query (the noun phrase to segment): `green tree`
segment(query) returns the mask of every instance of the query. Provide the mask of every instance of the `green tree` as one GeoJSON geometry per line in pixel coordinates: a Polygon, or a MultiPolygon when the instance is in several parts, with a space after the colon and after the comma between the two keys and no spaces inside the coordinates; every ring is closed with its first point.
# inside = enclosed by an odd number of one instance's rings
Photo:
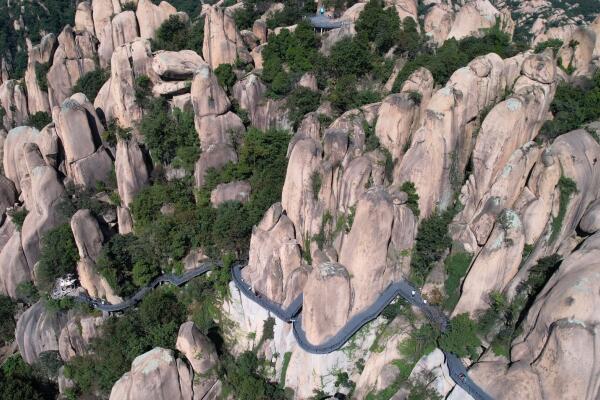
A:
{"type": "Polygon", "coordinates": [[[195,129],[193,113],[176,108],[171,112],[165,98],[157,98],[149,102],[149,111],[143,118],[140,124],[140,131],[143,136],[152,156],[156,161],[167,164],[172,163],[189,171],[193,171],[193,167],[200,154],[200,145],[197,133],[195,129]]]}
{"type": "Polygon", "coordinates": [[[39,111],[29,116],[25,124],[25,125],[34,127],[39,130],[41,130],[47,125],[52,122],[51,116],[47,112],[39,111]]]}
{"type": "Polygon", "coordinates": [[[79,260],[79,256],[71,229],[69,224],[65,223],[45,233],[42,238],[37,276],[39,286],[42,290],[49,291],[54,283],[55,279],[70,273],[74,273],[77,261],[79,260]]]}
{"type": "Polygon", "coordinates": [[[195,51],[200,55],[202,50],[204,19],[202,18],[191,24],[182,20],[178,15],[171,15],[167,20],[163,22],[156,32],[155,37],[152,41],[152,48],[154,51],[161,50],[178,51],[186,49],[190,49],[195,51]]]}
{"type": "Polygon", "coordinates": [[[370,0],[364,8],[356,22],[356,30],[359,35],[365,35],[370,42],[374,43],[375,47],[380,54],[384,54],[397,43],[400,36],[400,20],[394,7],[390,7],[386,9],[383,0],[370,0]]]}
{"type": "Polygon", "coordinates": [[[406,205],[412,210],[414,215],[418,217],[420,213],[418,201],[419,201],[419,196],[416,190],[414,183],[410,181],[406,181],[401,185],[400,190],[406,193],[408,197],[406,205]]]}
{"type": "Polygon", "coordinates": [[[16,210],[14,209],[12,210],[7,212],[18,231],[21,231],[24,221],[28,213],[28,210],[24,207],[21,208],[16,210]]]}
{"type": "Polygon", "coordinates": [[[48,400],[55,399],[58,394],[58,389],[55,384],[44,377],[23,361],[20,355],[13,355],[7,359],[0,368],[0,399],[5,400],[21,399],[42,400],[48,400]]]}
{"type": "Polygon", "coordinates": [[[231,64],[221,64],[213,71],[217,77],[219,84],[228,91],[232,89],[237,79],[231,64]]]}
{"type": "Polygon", "coordinates": [[[14,332],[16,326],[14,316],[16,309],[16,304],[10,297],[0,294],[0,321],[2,321],[2,324],[0,324],[0,342],[2,345],[6,344],[10,342],[14,339],[14,332]]]}
{"type": "Polygon", "coordinates": [[[479,350],[481,346],[481,342],[477,335],[477,326],[476,322],[470,319],[468,313],[462,313],[451,319],[449,328],[442,334],[439,340],[440,347],[444,350],[452,353],[460,357],[469,357],[474,360],[477,358],[479,350]]]}
{"type": "Polygon", "coordinates": [[[93,103],[98,93],[102,87],[110,77],[110,71],[102,69],[96,69],[96,70],[88,72],[81,76],[73,87],[72,89],[72,93],[83,93],[87,97],[89,101],[93,103]]]}

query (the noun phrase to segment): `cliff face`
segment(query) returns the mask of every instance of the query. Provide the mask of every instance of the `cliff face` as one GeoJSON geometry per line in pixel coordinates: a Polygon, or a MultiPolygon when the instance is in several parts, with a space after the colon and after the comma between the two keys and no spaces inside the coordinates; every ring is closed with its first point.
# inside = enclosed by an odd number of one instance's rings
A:
{"type": "MultiPolygon", "coordinates": [[[[316,39],[308,27],[266,28],[285,6],[275,4],[240,30],[242,5],[203,5],[196,19],[203,21],[203,40],[194,50],[157,50],[158,29],[164,22],[190,27],[190,17],[166,2],[93,0],[78,3],[72,24],[30,46],[23,79],[12,79],[0,70],[2,174],[0,178],[0,293],[23,302],[23,287],[40,284],[42,251],[47,232],[66,225],[73,237],[78,292],[116,305],[126,298],[116,283],[121,264],[111,276],[101,255],[113,238],[133,240],[144,232],[136,216],[153,211],[172,218],[152,238],[154,248],[142,250],[152,254],[165,241],[182,242],[183,254],[169,254],[160,260],[184,269],[196,267],[197,261],[231,254],[200,242],[223,227],[211,225],[228,206],[236,205],[233,225],[241,225],[250,206],[265,205],[251,230],[243,279],[257,293],[286,308],[302,295],[302,327],[310,344],[324,344],[377,301],[390,284],[408,279],[420,285],[427,301],[441,306],[454,278],[455,302],[447,308],[450,316],[482,321],[498,297],[514,306],[525,302],[502,355],[493,339],[502,328],[497,322],[489,332],[477,332],[479,343],[470,355],[469,376],[494,398],[563,398],[594,399],[598,397],[598,257],[600,253],[600,148],[596,124],[551,138],[539,136],[543,126],[551,118],[558,85],[588,83],[600,64],[600,21],[550,27],[547,20],[531,31],[533,47],[560,38],[556,48],[523,51],[506,59],[494,53],[477,56],[439,82],[439,71],[416,65],[394,94],[390,89],[407,59],[397,59],[392,77],[374,83],[373,71],[355,81],[362,95],[373,87],[382,95],[373,102],[339,111],[338,86],[348,76],[324,79],[321,63],[338,46],[360,43],[359,15],[370,6],[361,2],[340,13],[346,24],[316,39]],[[260,141],[253,160],[239,149],[256,129],[290,131],[282,189],[258,199],[251,197],[265,182],[253,178],[252,170],[271,149],[260,141]],[[166,162],[141,127],[155,111],[143,101],[160,100],[169,119],[159,127],[161,149],[191,138],[166,137],[175,124],[187,124],[199,151],[188,157],[180,152],[166,162]],[[563,260],[537,290],[522,291],[550,255],[563,260]],[[76,85],[101,69],[106,70],[94,99],[73,91],[76,85]],[[458,278],[444,260],[466,252],[470,260],[458,278]],[[177,235],[174,223],[210,226],[192,238],[177,235]],[[158,186],[171,188],[186,185],[186,198],[151,191],[158,186]],[[448,221],[423,235],[424,226],[442,215],[448,221]],[[433,259],[422,277],[415,275],[415,263],[433,259]],[[83,193],[89,196],[72,211],[64,209],[83,193]],[[198,216],[195,205],[206,203],[211,211],[198,216]],[[226,183],[216,182],[218,172],[226,171],[226,183]],[[305,41],[312,46],[308,57],[301,53],[305,41]],[[312,69],[296,65],[308,60],[315,63],[312,69]],[[30,127],[44,114],[43,126],[30,127]],[[174,214],[182,206],[188,214],[174,214]]],[[[268,378],[294,390],[294,398],[307,399],[317,390],[351,393],[358,399],[387,388],[395,398],[405,398],[413,386],[425,380],[438,395],[452,400],[467,396],[451,377],[438,334],[424,351],[407,355],[407,346],[428,333],[424,315],[397,302],[355,334],[341,350],[317,355],[301,350],[288,323],[277,319],[269,329],[271,315],[229,283],[230,297],[223,299],[216,322],[225,341],[217,346],[191,321],[181,324],[174,350],[157,347],[138,356],[110,391],[110,399],[176,398],[211,399],[220,397],[228,373],[223,373],[223,351],[236,355],[250,350],[272,362],[265,370],[268,378]]],[[[518,9],[499,1],[426,1],[385,1],[386,12],[415,20],[427,46],[439,46],[446,41],[482,37],[493,26],[511,35],[536,2],[522,2],[518,9]]],[[[106,316],[52,310],[43,298],[19,315],[15,338],[24,361],[36,364],[44,352],[57,351],[65,362],[94,354],[93,338],[102,337],[106,316]]],[[[148,282],[139,262],[124,278],[148,282]]],[[[394,60],[396,49],[391,48],[378,58],[394,60]]],[[[71,383],[61,374],[61,390],[71,383]]],[[[185,313],[199,306],[191,301],[185,313]]]]}

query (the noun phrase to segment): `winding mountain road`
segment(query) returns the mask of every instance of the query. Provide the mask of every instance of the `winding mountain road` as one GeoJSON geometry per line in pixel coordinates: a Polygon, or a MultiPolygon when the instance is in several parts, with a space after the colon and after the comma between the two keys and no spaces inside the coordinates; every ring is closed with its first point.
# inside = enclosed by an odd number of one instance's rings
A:
{"type": "MultiPolygon", "coordinates": [[[[323,343],[316,345],[309,342],[302,327],[301,313],[303,298],[302,293],[285,309],[276,303],[252,290],[251,286],[244,282],[241,274],[242,264],[238,263],[232,267],[232,279],[236,286],[245,296],[265,309],[283,321],[292,323],[294,337],[301,348],[309,353],[318,354],[326,354],[338,350],[360,329],[366,324],[379,316],[386,306],[390,304],[397,296],[401,296],[412,305],[423,311],[431,323],[437,324],[443,333],[448,327],[448,318],[441,310],[426,303],[417,289],[412,286],[406,281],[402,281],[390,284],[371,306],[351,318],[343,328],[323,343]]],[[[162,283],[168,283],[179,286],[198,276],[202,275],[221,264],[213,262],[206,262],[194,269],[188,271],[181,275],[167,274],[162,274],[122,303],[111,304],[80,294],[75,297],[76,301],[84,302],[97,309],[106,312],[119,312],[135,305],[149,292],[162,283]]],[[[476,400],[494,400],[468,377],[468,371],[459,358],[450,353],[444,352],[450,376],[455,382],[476,400]]]]}

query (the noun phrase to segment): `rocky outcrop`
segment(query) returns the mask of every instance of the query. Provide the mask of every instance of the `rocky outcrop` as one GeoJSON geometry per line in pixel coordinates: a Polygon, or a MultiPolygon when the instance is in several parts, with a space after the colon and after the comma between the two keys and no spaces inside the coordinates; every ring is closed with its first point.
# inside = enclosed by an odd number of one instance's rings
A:
{"type": "Polygon", "coordinates": [[[224,90],[219,86],[217,78],[208,66],[204,65],[197,71],[191,86],[191,99],[194,111],[195,124],[203,151],[195,167],[195,179],[197,188],[204,184],[204,175],[209,168],[218,168],[231,161],[237,163],[237,155],[233,148],[233,141],[246,130],[239,116],[230,111],[231,104],[224,90]]]}
{"type": "Polygon", "coordinates": [[[186,399],[205,399],[209,400],[216,399],[220,392],[220,384],[216,382],[213,386],[207,387],[203,384],[207,378],[201,375],[194,378],[194,373],[182,359],[175,359],[173,351],[157,347],[152,350],[137,357],[132,363],[131,370],[123,375],[114,385],[111,391],[110,400],[139,400],[151,398],[159,400],[186,399]]]}
{"type": "Polygon", "coordinates": [[[9,207],[13,207],[17,199],[17,194],[15,188],[14,183],[2,175],[0,175],[0,221],[9,207]]]}
{"type": "Polygon", "coordinates": [[[302,317],[307,339],[312,343],[316,344],[335,334],[345,325],[351,310],[352,293],[351,284],[351,278],[346,268],[342,265],[330,262],[326,262],[314,268],[307,280],[304,290],[303,312],[302,317]],[[323,307],[323,304],[328,304],[328,307],[323,307]]]}
{"type": "Polygon", "coordinates": [[[139,22],[140,36],[145,39],[153,39],[155,36],[155,32],[163,22],[167,20],[171,15],[175,15],[178,11],[172,5],[165,1],[161,1],[160,4],[156,5],[150,0],[139,0],[137,6],[136,15],[139,22]]]}
{"type": "Polygon", "coordinates": [[[155,73],[159,75],[162,78],[180,80],[191,78],[196,70],[207,63],[195,52],[191,50],[183,50],[178,52],[170,51],[159,51],[153,55],[152,67],[155,73]]]}
{"type": "Polygon", "coordinates": [[[513,342],[510,368],[501,362],[485,362],[477,365],[472,371],[472,376],[492,397],[500,399],[509,399],[515,396],[534,399],[554,398],[558,392],[561,398],[594,399],[600,395],[598,377],[598,349],[596,345],[598,334],[598,315],[592,311],[598,306],[598,281],[595,277],[599,268],[600,244],[598,233],[585,241],[578,250],[565,259],[533,303],[523,324],[523,331],[513,342]]]}
{"type": "Polygon", "coordinates": [[[58,340],[61,331],[68,321],[67,315],[61,312],[47,311],[43,303],[38,302],[23,313],[18,319],[15,334],[21,356],[25,362],[32,364],[38,360],[39,354],[45,351],[55,351],[59,350],[58,340]]]}
{"type": "Polygon", "coordinates": [[[97,44],[94,36],[88,32],[75,32],[72,27],[67,25],[63,30],[58,37],[58,46],[55,51],[53,57],[52,65],[48,71],[47,77],[49,102],[51,107],[58,106],[71,95],[73,87],[79,78],[85,74],[94,70],[97,68],[96,62],[97,56],[96,48],[97,44]]]}
{"type": "Polygon", "coordinates": [[[36,65],[45,65],[49,66],[53,59],[55,50],[57,45],[57,37],[53,34],[48,34],[42,38],[40,43],[32,47],[28,53],[28,64],[25,73],[25,83],[27,90],[27,100],[29,113],[34,114],[37,112],[50,112],[50,105],[48,97],[47,88],[40,88],[39,81],[47,78],[44,76],[37,77],[38,71],[44,71],[36,65]]]}
{"type": "Polygon", "coordinates": [[[90,350],[89,346],[92,339],[100,335],[100,326],[105,322],[105,317],[74,317],[68,321],[61,331],[58,341],[58,350],[63,361],[70,361],[73,357],[88,354],[90,350]]]}
{"type": "Polygon", "coordinates": [[[129,206],[140,189],[147,184],[149,177],[149,173],[142,150],[139,145],[134,139],[130,140],[125,140],[119,139],[117,143],[115,165],[115,169],[119,194],[121,201],[124,206],[129,206]]]}
{"type": "Polygon", "coordinates": [[[493,105],[513,82],[513,63],[522,64],[522,75],[514,82],[513,97],[495,106],[486,118],[477,137],[472,158],[474,164],[493,165],[490,172],[495,173],[503,166],[512,152],[535,136],[543,122],[555,89],[555,67],[551,59],[543,56],[531,56],[524,60],[519,56],[503,62],[495,53],[474,59],[467,67],[456,70],[444,88],[434,94],[428,104],[422,125],[413,135],[411,146],[394,172],[394,182],[412,181],[419,192],[419,205],[422,217],[429,216],[436,206],[442,209],[447,207],[460,183],[473,146],[473,133],[478,124],[478,116],[485,108],[493,105]],[[497,146],[497,153],[486,153],[491,149],[481,150],[486,145],[487,129],[490,137],[508,142],[505,147],[497,146]],[[515,126],[522,126],[518,135],[499,134],[498,130],[513,130],[515,126]],[[495,159],[496,154],[503,159],[495,159]],[[501,124],[497,121],[508,121],[501,124]]]}
{"type": "Polygon", "coordinates": [[[153,81],[159,80],[152,68],[152,54],[149,40],[137,38],[132,42],[117,47],[111,56],[111,78],[103,85],[94,102],[94,107],[99,108],[103,111],[106,120],[116,119],[122,128],[131,128],[142,119],[142,108],[136,103],[135,92],[135,81],[141,76],[147,76],[153,81]]]}
{"type": "Polygon", "coordinates": [[[500,25],[500,29],[512,36],[515,28],[515,24],[511,17],[510,11],[506,9],[500,11],[488,0],[474,0],[465,2],[460,8],[454,7],[451,2],[429,2],[433,6],[428,9],[424,19],[424,29],[427,36],[431,39],[433,43],[440,45],[446,40],[452,38],[459,40],[469,36],[483,36],[484,30],[493,27],[499,21],[500,25]]]}
{"type": "Polygon", "coordinates": [[[240,33],[237,31],[233,17],[228,13],[217,7],[206,7],[204,31],[204,40],[202,53],[207,63],[214,69],[221,64],[233,64],[239,59],[245,62],[252,62],[252,57],[250,57],[240,33]]]}
{"type": "MultiPolygon", "coordinates": [[[[95,35],[95,31],[93,13],[93,9],[91,2],[87,1],[83,1],[78,4],[76,9],[74,23],[75,21],[75,30],[80,32],[85,31],[89,32],[90,34],[95,35]]],[[[102,0],[98,1],[92,2],[93,3],[102,3],[102,0]]]]}
{"type": "Polygon", "coordinates": [[[80,259],[77,265],[77,271],[80,284],[88,293],[92,298],[105,298],[111,303],[118,303],[123,300],[116,295],[106,279],[97,272],[95,263],[101,251],[104,238],[98,222],[94,217],[89,210],[78,210],[71,219],[71,227],[78,250],[80,259]]]}
{"type": "Polygon", "coordinates": [[[2,108],[3,112],[1,124],[7,131],[17,126],[23,125],[26,121],[28,117],[27,97],[25,89],[17,80],[6,80],[0,87],[0,105],[2,108]]]}
{"type": "Polygon", "coordinates": [[[177,350],[184,354],[190,363],[195,373],[202,375],[206,375],[210,373],[217,364],[218,358],[214,344],[204,335],[200,332],[193,322],[189,321],[181,325],[179,331],[176,346],[177,350]]]}
{"type": "Polygon", "coordinates": [[[278,303],[286,305],[290,304],[301,292],[307,277],[307,271],[302,265],[299,243],[296,239],[293,224],[284,213],[280,203],[276,203],[270,207],[261,221],[253,230],[250,245],[250,250],[248,267],[242,270],[243,278],[257,291],[278,303]]]}
{"type": "Polygon", "coordinates": [[[125,11],[117,14],[108,23],[103,26],[103,32],[99,34],[99,38],[101,38],[98,48],[98,56],[102,67],[110,66],[111,57],[114,50],[118,47],[134,40],[135,38],[140,36],[139,32],[138,23],[135,13],[132,11],[125,11]]]}
{"type": "Polygon", "coordinates": [[[211,191],[211,203],[213,207],[217,207],[221,204],[228,201],[236,201],[244,203],[249,200],[251,188],[249,183],[245,181],[236,181],[219,185],[211,191]]]}
{"type": "Polygon", "coordinates": [[[284,100],[276,100],[266,97],[267,87],[255,74],[251,74],[246,77],[235,84],[232,90],[234,98],[238,101],[239,107],[247,111],[252,125],[261,130],[267,130],[272,128],[285,129],[293,129],[287,117],[287,107],[284,100]]]}
{"type": "Polygon", "coordinates": [[[74,183],[86,187],[95,187],[96,183],[106,181],[112,168],[112,160],[108,152],[102,144],[100,135],[105,130],[92,105],[83,94],[75,94],[63,102],[57,114],[56,130],[64,150],[67,174],[72,178],[74,183]]]}

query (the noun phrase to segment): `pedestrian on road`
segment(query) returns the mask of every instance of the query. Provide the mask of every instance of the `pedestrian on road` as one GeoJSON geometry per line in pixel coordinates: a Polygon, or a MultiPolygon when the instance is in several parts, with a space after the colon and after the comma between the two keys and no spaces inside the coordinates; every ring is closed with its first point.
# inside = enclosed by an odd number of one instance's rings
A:
{"type": "Polygon", "coordinates": [[[414,297],[416,293],[414,290],[411,292],[412,297],[414,297]]]}

